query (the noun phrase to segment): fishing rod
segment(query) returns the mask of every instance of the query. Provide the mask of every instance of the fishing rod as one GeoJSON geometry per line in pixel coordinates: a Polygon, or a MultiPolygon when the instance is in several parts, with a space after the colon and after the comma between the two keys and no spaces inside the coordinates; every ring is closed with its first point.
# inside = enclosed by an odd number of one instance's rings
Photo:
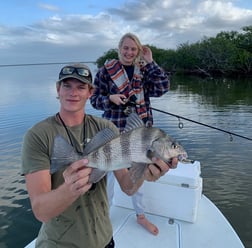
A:
{"type": "Polygon", "coordinates": [[[200,125],[213,129],[226,133],[230,135],[230,141],[234,140],[232,136],[236,136],[244,139],[252,141],[252,138],[246,137],[229,131],[225,130],[212,126],[196,121],[186,118],[182,116],[177,115],[172,113],[155,108],[151,107],[152,110],[162,113],[170,115],[178,118],[179,120],[179,127],[181,129],[183,128],[183,124],[180,120],[181,119],[200,125]]]}

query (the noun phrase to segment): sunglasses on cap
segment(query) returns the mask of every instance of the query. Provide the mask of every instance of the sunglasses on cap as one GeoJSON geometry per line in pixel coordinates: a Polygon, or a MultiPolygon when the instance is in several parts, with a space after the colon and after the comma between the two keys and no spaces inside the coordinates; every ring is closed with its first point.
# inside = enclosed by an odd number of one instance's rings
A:
{"type": "Polygon", "coordinates": [[[71,75],[75,73],[79,75],[79,76],[86,77],[90,77],[91,75],[90,71],[88,69],[84,68],[77,68],[72,66],[68,66],[63,68],[62,69],[60,73],[61,76],[66,75],[71,75]]]}

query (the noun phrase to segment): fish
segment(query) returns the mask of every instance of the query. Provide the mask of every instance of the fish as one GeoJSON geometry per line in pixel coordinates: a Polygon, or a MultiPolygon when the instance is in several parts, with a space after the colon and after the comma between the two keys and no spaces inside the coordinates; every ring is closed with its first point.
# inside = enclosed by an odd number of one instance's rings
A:
{"type": "Polygon", "coordinates": [[[171,162],[172,158],[177,157],[179,161],[187,161],[188,154],[180,143],[167,134],[161,129],[153,126],[151,127],[146,127],[141,118],[135,113],[131,113],[128,117],[124,131],[119,134],[108,128],[106,128],[98,132],[86,145],[83,151],[83,154],[78,154],[72,146],[61,135],[57,135],[54,140],[54,144],[51,159],[50,173],[52,174],[76,161],[84,158],[88,159],[88,167],[94,168],[93,169],[89,179],[90,183],[96,183],[104,177],[108,171],[112,171],[127,168],[129,169],[130,175],[133,182],[135,182],[144,176],[144,171],[149,164],[153,163],[151,158],[156,157],[161,159],[167,163],[171,162]]]}

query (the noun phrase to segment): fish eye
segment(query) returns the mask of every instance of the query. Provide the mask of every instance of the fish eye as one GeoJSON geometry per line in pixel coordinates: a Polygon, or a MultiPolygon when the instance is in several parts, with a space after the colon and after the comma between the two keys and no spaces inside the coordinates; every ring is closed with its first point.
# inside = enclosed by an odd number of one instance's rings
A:
{"type": "Polygon", "coordinates": [[[178,147],[179,146],[175,143],[172,143],[171,146],[173,149],[177,149],[178,147]]]}

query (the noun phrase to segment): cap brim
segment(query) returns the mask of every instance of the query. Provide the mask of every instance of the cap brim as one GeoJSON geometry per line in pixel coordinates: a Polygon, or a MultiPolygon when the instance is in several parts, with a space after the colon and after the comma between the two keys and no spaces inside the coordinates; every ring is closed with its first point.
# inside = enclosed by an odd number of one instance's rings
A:
{"type": "Polygon", "coordinates": [[[64,80],[69,78],[73,78],[78,80],[83,83],[88,84],[92,86],[93,86],[92,83],[93,82],[91,82],[87,79],[76,74],[72,74],[70,75],[66,75],[61,77],[57,82],[60,82],[64,80]]]}

